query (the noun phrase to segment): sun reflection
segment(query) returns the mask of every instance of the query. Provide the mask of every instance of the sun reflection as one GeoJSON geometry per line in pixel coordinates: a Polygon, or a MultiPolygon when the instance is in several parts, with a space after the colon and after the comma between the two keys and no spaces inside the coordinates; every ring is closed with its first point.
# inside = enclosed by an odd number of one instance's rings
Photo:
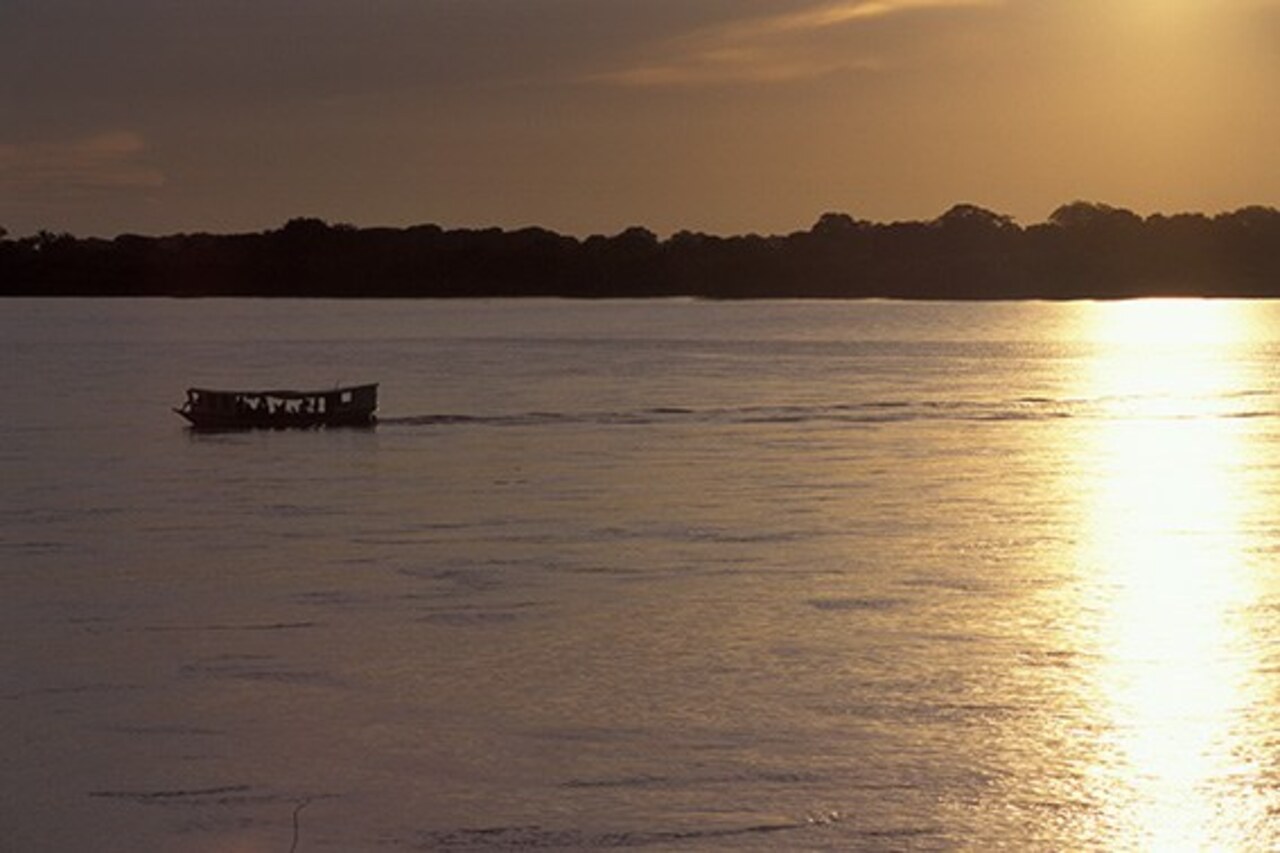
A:
{"type": "MultiPolygon", "coordinates": [[[[1167,298],[1095,303],[1089,305],[1087,336],[1093,343],[1123,348],[1129,353],[1146,350],[1155,345],[1169,345],[1206,344],[1229,345],[1250,337],[1250,316],[1248,303],[1236,301],[1214,301],[1167,298]]],[[[1129,380],[1134,378],[1132,371],[1127,371],[1129,380]]]]}
{"type": "Polygon", "coordinates": [[[1096,773],[1112,828],[1124,846],[1155,850],[1220,849],[1249,841],[1249,828],[1266,819],[1266,805],[1250,795],[1249,744],[1242,741],[1257,665],[1246,616],[1259,594],[1248,567],[1248,518],[1253,500],[1244,477],[1251,451],[1247,419],[1232,417],[1231,401],[1239,397],[1243,380],[1230,350],[1247,333],[1241,304],[1168,301],[1097,305],[1091,337],[1098,346],[1090,365],[1085,396],[1096,404],[1090,439],[1082,446],[1087,503],[1082,559],[1087,591],[1082,605],[1096,637],[1096,682],[1105,737],[1096,773]]]}

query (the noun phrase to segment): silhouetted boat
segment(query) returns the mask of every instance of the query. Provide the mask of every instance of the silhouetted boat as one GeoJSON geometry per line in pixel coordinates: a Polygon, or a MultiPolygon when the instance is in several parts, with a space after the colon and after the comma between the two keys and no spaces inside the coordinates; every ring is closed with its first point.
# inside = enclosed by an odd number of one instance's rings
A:
{"type": "Polygon", "coordinates": [[[375,420],[378,387],[377,383],[313,391],[279,390],[253,391],[236,391],[189,388],[185,403],[174,411],[185,418],[197,429],[307,428],[341,426],[371,426],[375,420]]]}

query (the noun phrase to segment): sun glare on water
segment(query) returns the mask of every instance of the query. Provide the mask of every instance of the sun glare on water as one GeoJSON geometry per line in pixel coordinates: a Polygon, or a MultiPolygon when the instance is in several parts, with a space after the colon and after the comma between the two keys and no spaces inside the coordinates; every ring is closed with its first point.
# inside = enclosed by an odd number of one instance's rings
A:
{"type": "Polygon", "coordinates": [[[1094,782],[1107,804],[1112,831],[1137,850],[1239,849],[1267,818],[1268,804],[1257,795],[1258,748],[1245,734],[1259,701],[1256,673],[1261,665],[1247,620],[1261,594],[1250,564],[1250,519],[1260,498],[1250,492],[1246,475],[1254,452],[1248,419],[1231,416],[1230,404],[1246,383],[1230,353],[1233,344],[1248,335],[1246,308],[1238,303],[1142,301],[1097,306],[1091,336],[1096,348],[1086,371],[1086,396],[1097,406],[1082,450],[1081,486],[1085,501],[1080,552],[1084,611],[1095,635],[1093,680],[1104,744],[1094,782]]]}
{"type": "Polygon", "coordinates": [[[1085,334],[1092,343],[1129,350],[1146,349],[1152,346],[1229,345],[1248,337],[1250,320],[1247,303],[1231,301],[1188,299],[1143,299],[1092,304],[1085,334]]]}

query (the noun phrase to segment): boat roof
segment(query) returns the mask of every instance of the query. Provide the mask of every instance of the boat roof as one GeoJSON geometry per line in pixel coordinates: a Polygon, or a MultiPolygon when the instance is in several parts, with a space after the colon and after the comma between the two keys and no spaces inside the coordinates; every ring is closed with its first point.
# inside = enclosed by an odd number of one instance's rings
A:
{"type": "Polygon", "coordinates": [[[318,397],[367,389],[374,389],[378,388],[378,383],[367,383],[359,385],[338,386],[316,390],[277,389],[269,390],[239,390],[215,389],[200,387],[192,387],[187,390],[189,394],[194,393],[212,395],[241,396],[252,397],[269,397],[285,399],[296,399],[318,397]]]}

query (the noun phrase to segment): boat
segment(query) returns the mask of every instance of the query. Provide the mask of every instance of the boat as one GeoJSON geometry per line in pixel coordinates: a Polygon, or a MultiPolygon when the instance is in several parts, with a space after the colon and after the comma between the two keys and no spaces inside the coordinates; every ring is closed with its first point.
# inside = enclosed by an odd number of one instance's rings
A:
{"type": "Polygon", "coordinates": [[[206,430],[241,429],[301,429],[346,426],[372,426],[375,421],[378,385],[374,383],[312,391],[284,390],[218,390],[203,388],[189,388],[186,393],[186,401],[173,411],[186,419],[194,428],[206,430]]]}

